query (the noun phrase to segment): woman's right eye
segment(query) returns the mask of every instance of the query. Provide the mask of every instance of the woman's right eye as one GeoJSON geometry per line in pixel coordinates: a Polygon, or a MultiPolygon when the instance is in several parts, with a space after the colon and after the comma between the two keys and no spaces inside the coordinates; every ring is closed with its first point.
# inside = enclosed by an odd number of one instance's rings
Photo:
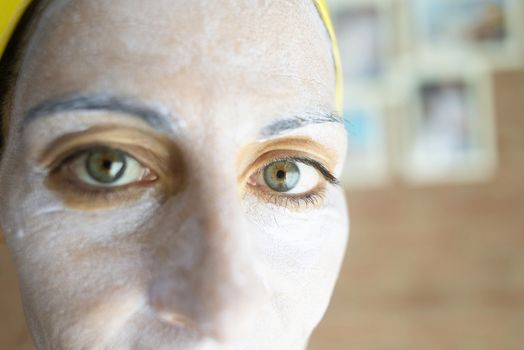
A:
{"type": "Polygon", "coordinates": [[[92,187],[107,188],[114,188],[140,182],[150,182],[155,181],[158,177],[148,168],[139,163],[136,159],[124,152],[116,149],[101,147],[97,147],[79,153],[64,163],[61,167],[65,167],[69,176],[73,176],[75,180],[92,187]]]}

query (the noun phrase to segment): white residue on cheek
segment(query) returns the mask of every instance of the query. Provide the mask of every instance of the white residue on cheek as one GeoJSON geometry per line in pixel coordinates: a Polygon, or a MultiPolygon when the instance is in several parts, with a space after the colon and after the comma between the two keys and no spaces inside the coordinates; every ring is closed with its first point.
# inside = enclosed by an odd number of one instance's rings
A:
{"type": "Polygon", "coordinates": [[[107,293],[93,306],[83,311],[81,318],[77,318],[64,332],[64,337],[72,340],[70,344],[76,344],[80,340],[82,345],[78,344],[78,348],[109,349],[124,348],[121,344],[121,337],[125,336],[129,337],[134,335],[127,333],[126,325],[144,305],[144,299],[143,295],[139,290],[131,288],[125,288],[111,293],[107,293]]]}
{"type": "Polygon", "coordinates": [[[345,245],[347,228],[347,213],[343,195],[339,189],[331,186],[326,191],[324,204],[318,208],[312,208],[299,212],[265,203],[254,197],[246,198],[245,202],[247,215],[255,233],[253,235],[258,252],[266,265],[279,273],[284,273],[293,279],[318,265],[319,261],[325,257],[327,247],[333,247],[340,246],[342,251],[345,245]]]}
{"type": "Polygon", "coordinates": [[[34,187],[34,189],[30,196],[25,199],[22,204],[22,208],[24,208],[26,212],[32,213],[32,217],[36,217],[61,211],[65,211],[65,207],[61,201],[55,196],[46,189],[37,187],[34,187]]]}
{"type": "Polygon", "coordinates": [[[18,230],[17,228],[16,236],[14,236],[18,239],[21,239],[24,235],[24,230],[20,228],[18,230]]]}
{"type": "Polygon", "coordinates": [[[86,212],[81,210],[66,208],[58,215],[63,216],[65,224],[62,229],[66,235],[73,227],[77,227],[79,231],[89,235],[90,240],[104,241],[113,239],[119,235],[133,234],[139,230],[140,226],[147,222],[159,206],[154,194],[154,189],[150,189],[139,199],[135,202],[122,207],[106,208],[86,212]]]}
{"type": "Polygon", "coordinates": [[[300,213],[259,202],[253,204],[257,209],[248,216],[253,226],[255,245],[263,265],[268,268],[270,274],[275,273],[292,278],[300,275],[317,261],[319,248],[322,244],[322,238],[319,232],[321,225],[320,219],[323,215],[317,211],[313,212],[310,210],[305,213],[300,213]]]}
{"type": "Polygon", "coordinates": [[[46,174],[43,170],[36,167],[22,166],[20,168],[16,167],[12,171],[26,173],[26,176],[14,175],[11,176],[17,176],[24,180],[12,183],[12,191],[9,195],[10,199],[8,202],[9,213],[11,225],[9,231],[15,231],[14,238],[21,239],[33,230],[31,223],[32,219],[38,217],[55,212],[62,211],[64,207],[43,185],[46,174]]]}
{"type": "Polygon", "coordinates": [[[154,189],[149,189],[135,202],[123,207],[106,208],[89,211],[85,211],[67,207],[59,196],[45,187],[43,183],[47,172],[34,168],[25,186],[20,186],[18,198],[21,198],[17,204],[13,203],[14,223],[17,231],[16,238],[21,240],[25,235],[37,232],[50,234],[55,237],[66,237],[73,232],[78,233],[82,232],[89,233],[89,238],[106,240],[118,233],[122,234],[135,232],[138,226],[144,223],[152,214],[158,206],[154,193],[154,189]]]}

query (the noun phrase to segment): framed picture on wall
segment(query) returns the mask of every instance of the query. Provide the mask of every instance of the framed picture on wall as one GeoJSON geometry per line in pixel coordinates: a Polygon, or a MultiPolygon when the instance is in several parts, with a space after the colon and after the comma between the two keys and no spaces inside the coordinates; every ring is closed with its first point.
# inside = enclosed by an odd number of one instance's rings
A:
{"type": "Polygon", "coordinates": [[[522,48],[522,34],[523,27],[521,21],[523,8],[522,0],[406,0],[412,24],[409,36],[414,36],[413,41],[418,49],[437,49],[441,47],[452,47],[472,50],[477,53],[483,55],[494,68],[514,68],[522,65],[523,61],[522,48]]]}
{"type": "Polygon", "coordinates": [[[448,57],[444,56],[415,59],[412,74],[408,89],[408,97],[404,115],[402,119],[400,167],[400,173],[406,180],[414,182],[444,182],[471,181],[485,179],[492,175],[496,164],[495,134],[490,77],[486,64],[472,56],[458,57],[453,55],[448,57]],[[456,62],[467,62],[467,65],[460,65],[456,62]]]}
{"type": "Polygon", "coordinates": [[[330,4],[340,49],[345,81],[355,85],[369,85],[378,84],[387,72],[391,59],[393,44],[393,36],[394,28],[392,19],[393,15],[391,2],[384,0],[331,0],[330,4]]]}
{"type": "Polygon", "coordinates": [[[344,119],[346,124],[348,139],[347,157],[342,181],[343,185],[350,188],[361,187],[375,187],[387,183],[390,177],[390,171],[388,151],[389,138],[388,133],[386,112],[382,103],[374,94],[353,91],[346,88],[346,104],[344,108],[344,119]]]}

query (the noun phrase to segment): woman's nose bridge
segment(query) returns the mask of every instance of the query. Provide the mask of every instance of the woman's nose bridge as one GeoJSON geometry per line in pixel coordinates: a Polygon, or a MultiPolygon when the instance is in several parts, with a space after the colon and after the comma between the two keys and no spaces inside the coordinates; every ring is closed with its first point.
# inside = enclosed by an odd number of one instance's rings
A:
{"type": "Polygon", "coordinates": [[[190,224],[178,225],[174,223],[170,227],[185,227],[184,232],[174,234],[169,247],[163,247],[172,250],[167,254],[170,261],[160,267],[161,271],[150,287],[150,301],[152,306],[163,319],[175,324],[196,328],[207,335],[217,338],[228,338],[239,332],[239,326],[247,326],[261,298],[263,290],[261,281],[256,272],[256,258],[252,251],[247,224],[241,207],[236,188],[225,188],[224,184],[213,185],[206,184],[193,189],[185,211],[192,214],[183,220],[192,220],[190,224]],[[191,256],[179,250],[190,248],[191,256]],[[176,239],[185,240],[185,244],[177,244],[176,239]]]}

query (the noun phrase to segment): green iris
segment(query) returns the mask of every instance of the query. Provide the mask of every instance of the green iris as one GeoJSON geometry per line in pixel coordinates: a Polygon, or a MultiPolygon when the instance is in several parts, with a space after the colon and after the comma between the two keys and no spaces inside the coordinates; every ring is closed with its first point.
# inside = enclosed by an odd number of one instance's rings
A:
{"type": "Polygon", "coordinates": [[[120,151],[103,148],[101,148],[89,152],[86,159],[86,170],[91,177],[98,182],[105,184],[113,183],[120,179],[125,172],[127,164],[126,159],[126,155],[120,151]]]}
{"type": "Polygon", "coordinates": [[[298,167],[295,162],[287,161],[277,161],[270,164],[264,168],[263,173],[264,179],[267,185],[273,190],[279,192],[285,192],[289,191],[294,188],[297,184],[300,178],[300,172],[298,167]]]}

